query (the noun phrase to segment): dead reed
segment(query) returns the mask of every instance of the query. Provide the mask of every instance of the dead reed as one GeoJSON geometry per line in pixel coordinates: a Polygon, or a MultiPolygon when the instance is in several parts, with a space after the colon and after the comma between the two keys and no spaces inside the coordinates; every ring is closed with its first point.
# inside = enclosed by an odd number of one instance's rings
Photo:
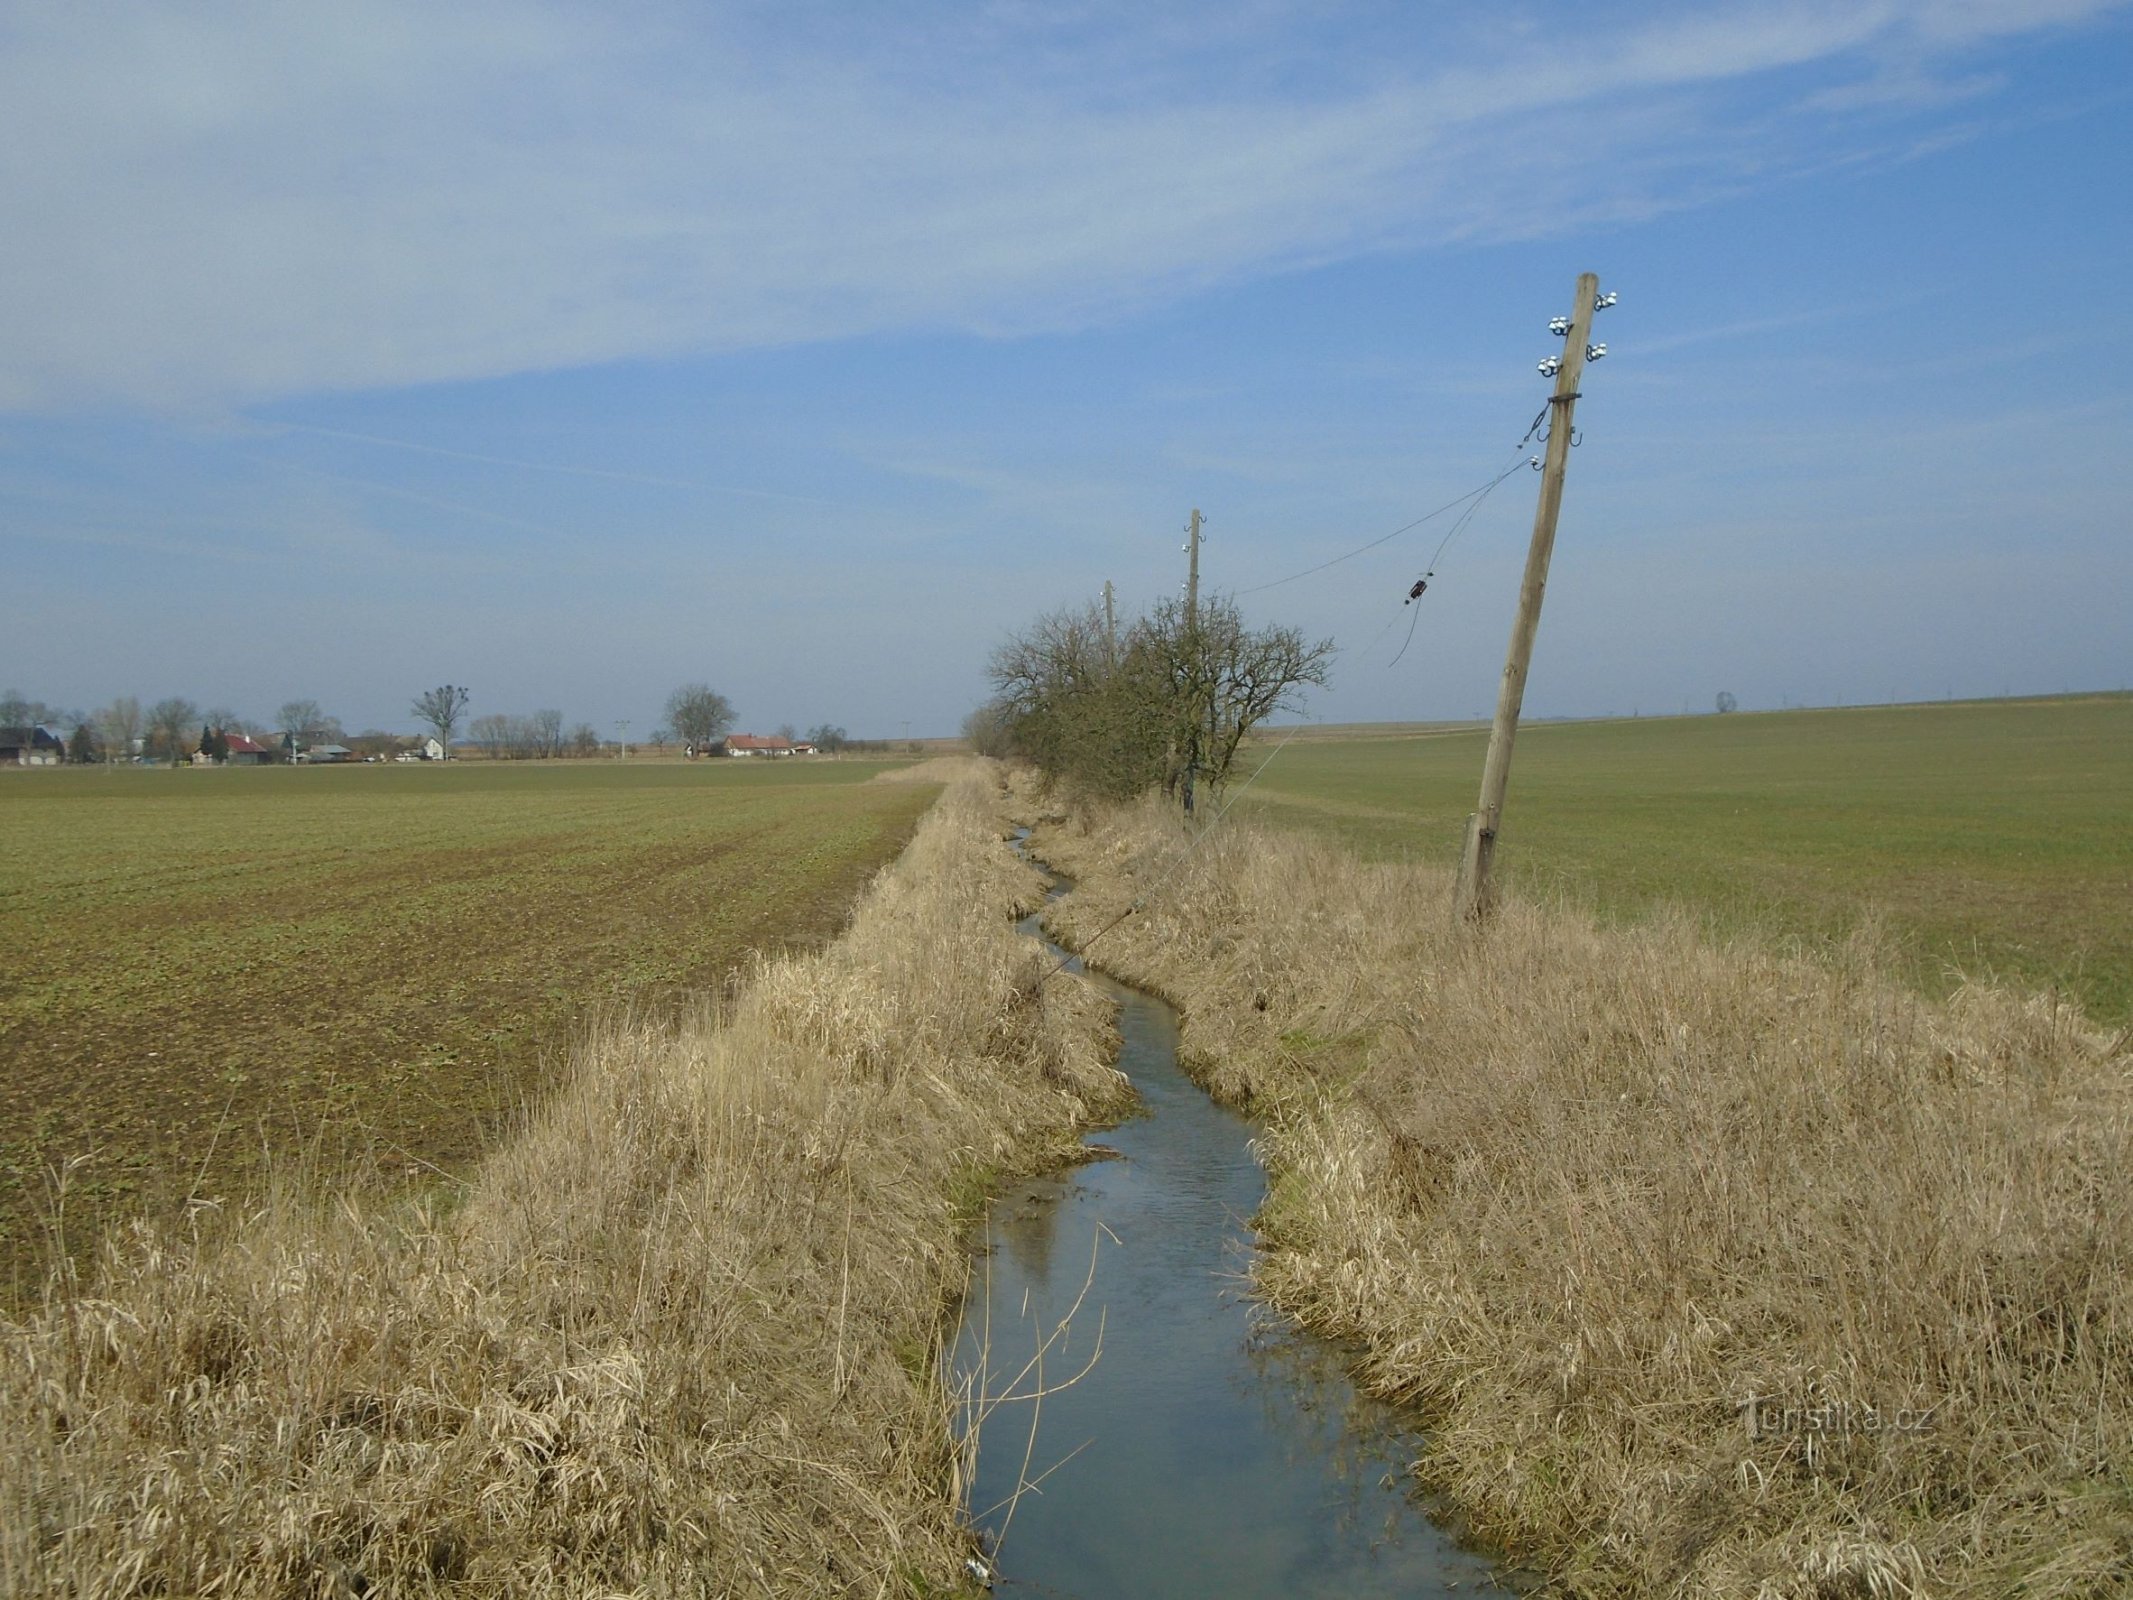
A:
{"type": "Polygon", "coordinates": [[[1098,942],[1090,959],[1181,1004],[1186,1056],[1216,1089],[1270,1118],[1265,1293],[1309,1324],[1362,1343],[1367,1382],[1419,1405],[1431,1431],[1422,1474],[1571,1595],[2066,1598],[2133,1594],[2133,1057],[2063,1002],[1976,986],[1931,1003],[1892,980],[1864,941],[1837,962],[1805,962],[1750,943],[1714,948],[1684,918],[1604,930],[1573,910],[1512,903],[1482,938],[1454,933],[1448,877],[1434,869],[1362,864],[1312,839],[1224,826],[1180,864],[1186,836],[1167,814],[1146,809],[1039,833],[1037,852],[1081,883],[1052,917],[1069,943],[1087,939],[1139,895],[1148,903],[1098,942]]]}
{"type": "Polygon", "coordinates": [[[108,1241],[95,1273],[55,1281],[34,1315],[0,1327],[0,1593],[42,1595],[881,1595],[954,1593],[968,1546],[956,1513],[956,1449],[936,1349],[967,1269],[959,1222],[991,1173],[1044,1160],[1092,1113],[1117,1101],[1106,1008],[1081,984],[1038,984],[1043,957],[1008,921],[1040,888],[997,835],[991,781],[967,763],[899,861],[879,875],[840,941],[815,954],[766,960],[727,1010],[680,1025],[616,1024],[583,1047],[573,1081],[462,1193],[412,1201],[292,1182],[255,1209],[176,1237],[141,1231],[108,1241]]]}

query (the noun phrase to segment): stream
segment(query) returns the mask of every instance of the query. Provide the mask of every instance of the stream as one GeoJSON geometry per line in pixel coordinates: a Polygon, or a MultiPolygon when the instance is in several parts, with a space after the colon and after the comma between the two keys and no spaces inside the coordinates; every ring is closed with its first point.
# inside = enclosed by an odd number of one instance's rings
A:
{"type": "Polygon", "coordinates": [[[1337,1347],[1291,1327],[1249,1298],[1246,1278],[1255,1241],[1249,1221],[1266,1195],[1266,1177],[1249,1149],[1254,1123],[1217,1104],[1178,1067],[1176,1014],[1165,1002],[1092,974],[1120,1005],[1121,1068],[1142,1099],[1134,1118],[1087,1141],[1098,1157],[1071,1170],[1010,1185],[990,1206],[952,1371],[977,1393],[1043,1396],[1004,1400],[982,1413],[971,1514],[987,1540],[997,1593],[1074,1600],[1465,1595],[1507,1582],[1501,1569],[1433,1525],[1414,1497],[1405,1467],[1418,1451],[1390,1408],[1355,1391],[1337,1347]]]}

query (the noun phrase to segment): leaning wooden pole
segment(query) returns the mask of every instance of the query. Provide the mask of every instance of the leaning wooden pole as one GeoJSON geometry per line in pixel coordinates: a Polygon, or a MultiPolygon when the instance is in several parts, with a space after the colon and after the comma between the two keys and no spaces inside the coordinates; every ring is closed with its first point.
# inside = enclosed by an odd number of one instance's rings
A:
{"type": "Polygon", "coordinates": [[[1485,919],[1494,904],[1490,876],[1494,850],[1501,823],[1515,735],[1554,542],[1572,436],[1572,419],[1598,292],[1598,276],[1587,272],[1577,279],[1574,307],[1550,405],[1547,442],[1536,518],[1489,741],[1477,812],[1469,816],[1455,899],[1456,914],[1464,921],[1485,919]]]}

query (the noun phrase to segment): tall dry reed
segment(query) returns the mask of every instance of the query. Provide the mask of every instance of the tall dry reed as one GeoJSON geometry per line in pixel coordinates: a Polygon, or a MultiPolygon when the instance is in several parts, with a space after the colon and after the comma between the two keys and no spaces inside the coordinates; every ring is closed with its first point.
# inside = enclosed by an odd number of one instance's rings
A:
{"type": "Polygon", "coordinates": [[[1109,1011],[1079,984],[1039,984],[1043,957],[1008,921],[1041,887],[998,837],[990,782],[968,765],[828,949],[764,962],[726,1012],[677,1026],[615,1025],[582,1049],[572,1084],[458,1196],[412,1202],[298,1185],[184,1238],[144,1231],[110,1241],[92,1278],[56,1282],[35,1314],[0,1328],[0,1591],[8,1595],[865,1595],[950,1592],[968,1549],[955,1504],[956,1449],[935,1351],[966,1270],[958,1217],[988,1173],[1044,1159],[1121,1090],[1108,1066],[1109,1011]]]}
{"type": "Polygon", "coordinates": [[[1478,938],[1451,926],[1449,877],[1428,868],[1363,864],[1315,840],[1224,826],[1181,860],[1187,836],[1158,810],[1041,831],[1037,851],[1081,882],[1053,919],[1069,942],[1086,941],[1138,896],[1146,907],[1100,938],[1090,959],[1181,1004],[1186,1056],[1216,1089],[1270,1116],[1265,1293],[1310,1324],[1360,1342],[1367,1381],[1419,1405],[1431,1431],[1420,1470],[1488,1534],[1528,1556],[1566,1592],[1580,1595],[2072,1597],[2133,1594],[2133,1061],[2064,1003],[1977,987],[1931,1003],[1885,976],[1870,945],[1813,965],[1748,944],[1714,948],[1685,918],[1605,929],[1575,911],[1514,903],[1478,938]]]}

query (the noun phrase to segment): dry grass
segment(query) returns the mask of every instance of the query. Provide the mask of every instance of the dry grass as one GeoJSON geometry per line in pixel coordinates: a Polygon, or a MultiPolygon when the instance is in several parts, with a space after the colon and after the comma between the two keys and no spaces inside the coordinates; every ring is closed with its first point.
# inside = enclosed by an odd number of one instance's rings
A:
{"type": "Polygon", "coordinates": [[[1044,958],[1007,921],[1040,887],[998,838],[986,782],[967,770],[826,951],[766,962],[724,1015],[677,1026],[615,1026],[582,1051],[573,1083],[453,1201],[408,1206],[354,1193],[322,1198],[298,1182],[249,1216],[206,1219],[190,1239],[138,1233],[109,1242],[93,1278],[57,1283],[27,1321],[0,1325],[0,1591],[10,1595],[745,1594],[877,1596],[951,1591],[968,1548],[955,1508],[956,1445],[934,1358],[945,1314],[966,1279],[959,1220],[989,1172],[1037,1161],[1120,1088],[1107,1065],[1108,1013],[1081,984],[1038,984],[1044,958]]]}
{"type": "Polygon", "coordinates": [[[1182,1004],[1187,1058],[1223,1092],[1267,1114],[1275,1188],[1261,1285],[1274,1301],[1321,1329],[1362,1341],[1367,1381],[1419,1404],[1433,1432],[1421,1470],[1489,1534],[1531,1557],[1563,1592],[1581,1595],[2063,1597],[2133,1593],[2133,1057],[2062,1004],[1976,987],[1933,1002],[1892,980],[1865,941],[1834,965],[1705,942],[1686,919],[1607,930],[1564,910],[1512,903],[1485,937],[1454,935],[1448,875],[1425,867],[1362,864],[1319,842],[1224,827],[1179,866],[1184,834],[1162,813],[1139,810],[1095,828],[1048,827],[1037,852],[1082,883],[1053,915],[1069,940],[1085,940],[1139,894],[1147,907],[1103,937],[1091,959],[1182,1004]]]}

